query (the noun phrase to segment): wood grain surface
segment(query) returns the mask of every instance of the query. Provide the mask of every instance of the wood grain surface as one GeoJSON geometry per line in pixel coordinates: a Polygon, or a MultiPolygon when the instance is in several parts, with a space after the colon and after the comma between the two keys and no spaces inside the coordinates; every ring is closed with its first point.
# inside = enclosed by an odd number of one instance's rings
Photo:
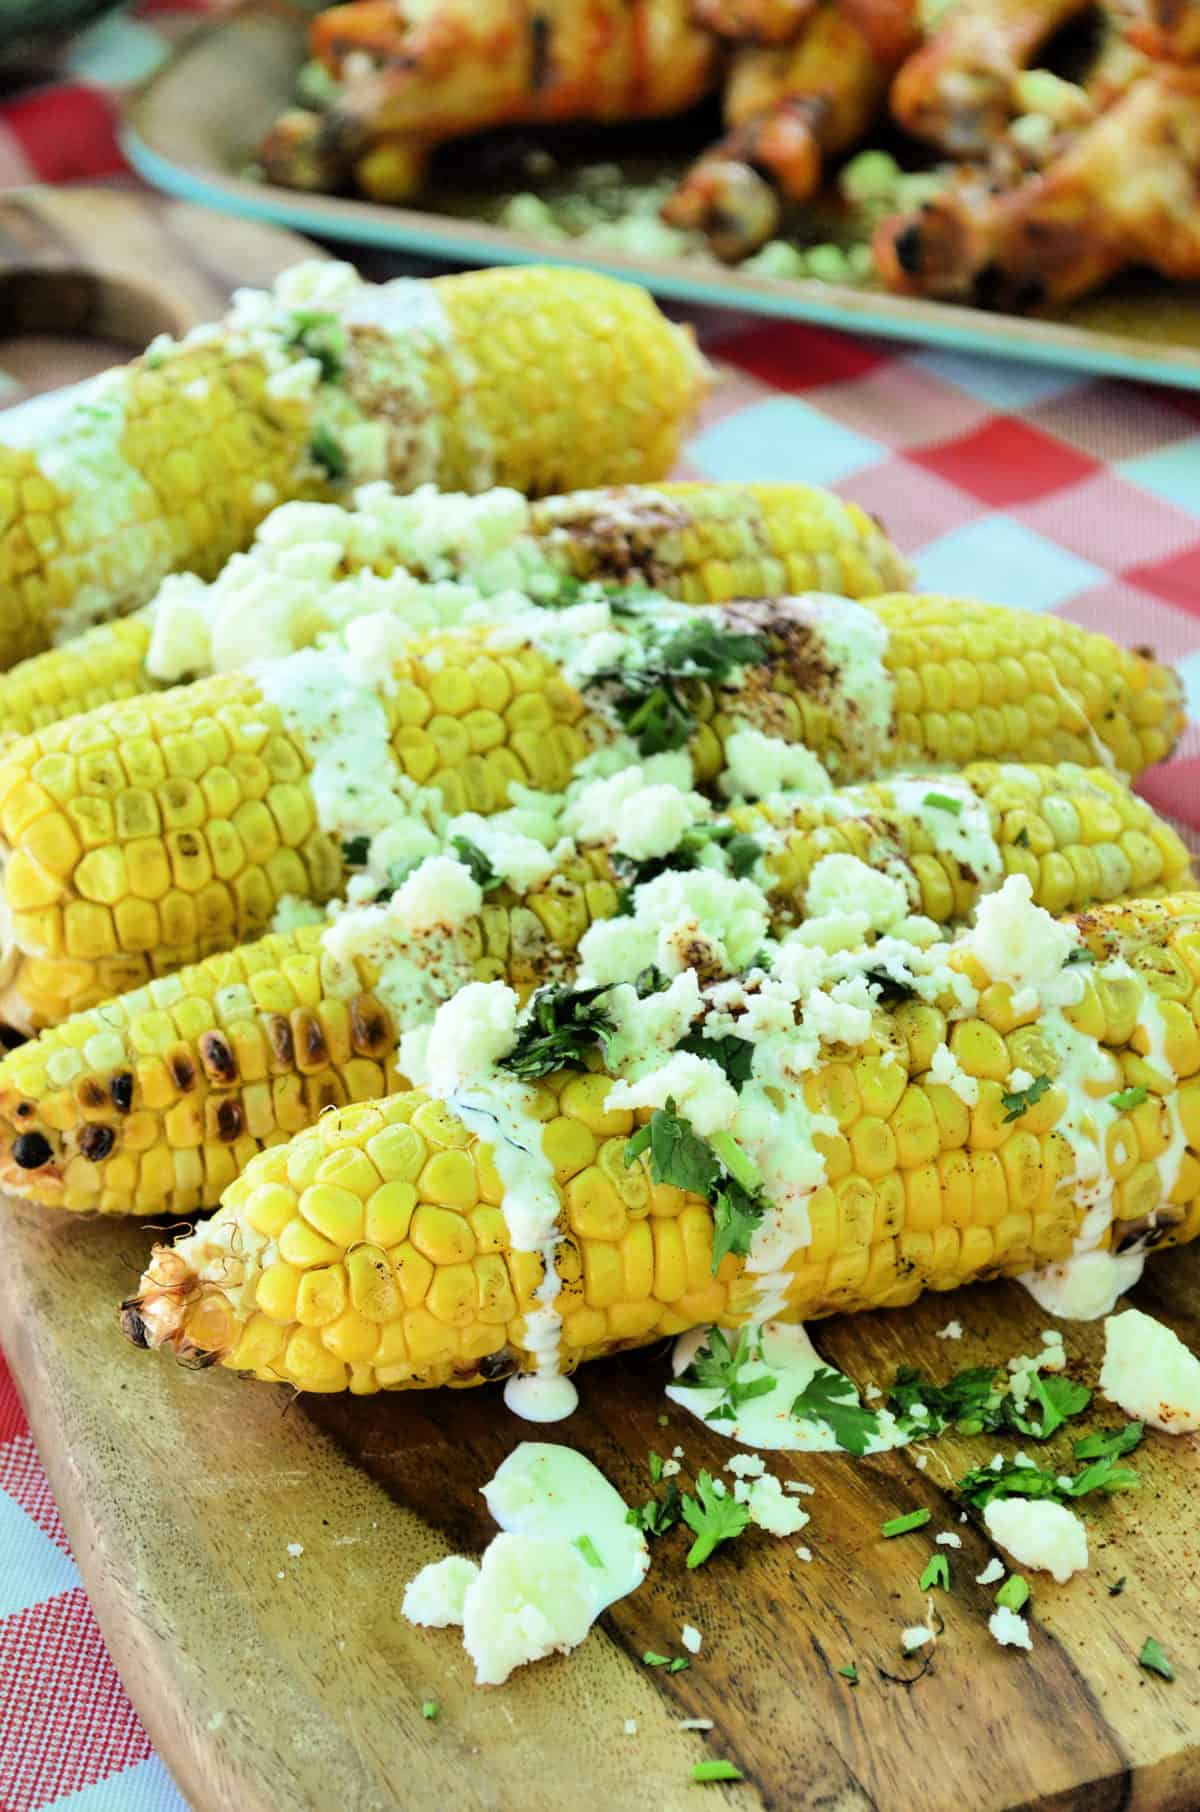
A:
{"type": "MultiPolygon", "coordinates": [[[[495,1530],[478,1491],[518,1441],[546,1434],[583,1450],[631,1502],[647,1495],[646,1452],[683,1445],[686,1474],[722,1467],[735,1449],[665,1400],[666,1354],[660,1350],[585,1367],[577,1415],[551,1431],[532,1430],[505,1411],[500,1390],[306,1399],[214,1371],[197,1374],[123,1344],[113,1308],[137,1276],[151,1236],[135,1222],[80,1221],[0,1204],[0,1302],[6,1347],[90,1594],[128,1690],[195,1812],[559,1811],[571,1806],[674,1812],[706,1793],[723,1806],[807,1812],[1067,1812],[1195,1812],[1200,1775],[1200,1440],[1151,1436],[1136,1456],[1142,1490],[1104,1503],[1090,1518],[1092,1568],[1064,1587],[1034,1576],[1033,1654],[998,1648],[985,1628],[994,1590],[974,1583],[993,1551],[975,1525],[961,1523],[948,1483],[995,1444],[944,1439],[928,1447],[858,1461],[839,1455],[774,1457],[776,1471],[814,1484],[811,1526],[791,1541],[753,1531],[689,1575],[681,1530],[658,1544],[648,1582],[606,1614],[580,1651],[520,1671],[504,1688],[476,1689],[457,1633],[414,1630],[399,1615],[404,1583],[420,1565],[451,1550],[477,1554],[495,1530]],[[900,1630],[927,1614],[917,1579],[942,1529],[961,1534],[950,1595],[936,1595],[944,1629],[928,1666],[900,1655],[900,1630]],[[645,1649],[678,1655],[685,1620],[704,1633],[690,1671],[671,1677],[640,1662],[645,1649]],[[691,1763],[714,1754],[734,1760],[747,1778],[738,1786],[693,1786],[691,1763]],[[1170,1685],[1137,1667],[1148,1634],[1164,1642],[1178,1673],[1170,1685]],[[924,1505],[934,1513],[925,1531],[885,1542],[883,1520],[924,1505]],[[687,1717],[713,1718],[711,1734],[682,1731],[687,1717]],[[835,1670],[854,1659],[861,1683],[852,1688],[835,1670]],[[420,1715],[427,1698],[441,1707],[434,1723],[420,1715]]],[[[917,1363],[935,1374],[1035,1349],[1045,1319],[1017,1286],[987,1286],[898,1312],[828,1321],[816,1330],[823,1355],[861,1380],[889,1381],[898,1363],[917,1363]],[[964,1323],[961,1343],[935,1338],[951,1312],[964,1323]]],[[[1200,1347],[1200,1248],[1154,1258],[1134,1300],[1200,1347]]],[[[1065,1329],[1072,1370],[1094,1381],[1102,1338],[1096,1326],[1065,1329]]]]}
{"type": "MultiPolygon", "coordinates": [[[[64,383],[138,351],[160,332],[177,334],[221,314],[235,285],[268,285],[281,270],[303,258],[326,256],[309,242],[284,229],[230,218],[194,205],[123,190],[99,188],[33,188],[0,194],[0,363],[17,375],[25,394],[64,383]],[[64,357],[65,342],[96,344],[96,358],[74,350],[64,357]],[[21,340],[30,335],[33,357],[22,356],[21,340]]],[[[4,404],[19,401],[19,395],[5,391],[4,404]]]]}

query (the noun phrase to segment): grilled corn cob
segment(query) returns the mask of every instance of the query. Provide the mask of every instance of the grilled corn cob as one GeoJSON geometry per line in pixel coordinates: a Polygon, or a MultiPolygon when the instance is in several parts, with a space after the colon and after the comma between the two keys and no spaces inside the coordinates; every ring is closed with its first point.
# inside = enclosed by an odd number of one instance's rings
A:
{"type": "MultiPolygon", "coordinates": [[[[367,685],[340,658],[303,651],[252,676],[232,673],[54,725],[16,744],[0,767],[0,1017],[23,1031],[53,1023],[144,980],[261,933],[285,893],[323,902],[336,895],[345,877],[340,842],[370,827],[357,816],[365,775],[377,810],[408,811],[404,788],[434,788],[450,811],[494,812],[506,803],[512,781],[560,791],[591,745],[612,739],[623,681],[600,674],[577,691],[559,671],[574,641],[569,613],[550,613],[559,661],[520,640],[523,630],[455,630],[418,636],[367,685]],[[510,635],[511,653],[494,644],[498,634],[510,635]]],[[[742,603],[693,615],[678,605],[672,622],[757,638],[765,658],[729,672],[721,685],[690,677],[687,663],[647,697],[689,698],[692,758],[702,784],[719,775],[726,740],[747,718],[787,741],[807,743],[841,779],[908,762],[963,762],[977,756],[1086,761],[1108,749],[1131,770],[1165,754],[1182,721],[1180,684],[1173,672],[1064,621],[992,606],[896,595],[865,603],[825,599],[742,603]]]]}
{"type": "MultiPolygon", "coordinates": [[[[327,1107],[380,1097],[404,1085],[395,1057],[400,1037],[420,1016],[398,1003],[386,980],[387,944],[366,948],[340,976],[321,953],[325,927],[313,924],[204,961],[68,1020],[0,1060],[0,1186],[19,1196],[75,1211],[181,1213],[212,1206],[254,1152],[298,1132],[327,1107]]],[[[1190,886],[1190,858],[1180,839],[1144,804],[1103,771],[975,765],[933,797],[963,810],[924,804],[934,783],[922,780],[846,789],[832,798],[735,807],[728,818],[740,833],[763,839],[766,887],[777,933],[802,915],[809,877],[821,857],[841,852],[908,875],[915,906],[940,924],[964,915],[1009,872],[1028,875],[1038,903],[1054,911],[1190,886]]],[[[506,979],[524,999],[536,985],[570,976],[579,941],[591,924],[618,911],[618,874],[604,845],[585,846],[522,898],[508,887],[488,895],[482,910],[454,931],[439,932],[430,967],[443,995],[472,980],[506,979]]]]}
{"type": "Polygon", "coordinates": [[[803,1237],[772,1272],[730,1251],[713,1267],[714,1216],[706,1199],[653,1179],[644,1153],[628,1167],[636,1113],[608,1103],[611,1077],[578,1069],[555,1072],[527,1090],[526,1114],[541,1127],[542,1153],[552,1171],[557,1220],[544,1250],[522,1250],[507,1216],[502,1149],[467,1128],[469,1089],[449,1103],[416,1090],[336,1111],[284,1147],[259,1154],[227,1192],[219,1214],[173,1248],[156,1247],[139,1292],[122,1307],[125,1331],[135,1342],[314,1392],[473,1385],[517,1372],[540,1372],[546,1276],[556,1272],[560,1369],[711,1321],[730,1326],[761,1318],[765,1291],[786,1320],[905,1304],[922,1292],[1065,1261],[1080,1236],[1096,1248],[1180,1242],[1200,1235],[1200,1105],[1200,912],[1191,897],[1095,913],[1084,923],[1089,949],[1108,966],[1082,970],[1073,1004],[1018,1012],[1020,995],[988,969],[968,938],[950,960],[978,991],[976,1007],[956,1019],[953,991],[874,1014],[868,1037],[840,1058],[836,1046],[798,1083],[809,1111],[832,1129],[810,1134],[823,1174],[807,1198],[803,1237]],[[930,1072],[935,1050],[948,1042],[962,1084],[974,1087],[974,1105],[930,1072]],[[1006,1079],[1030,1068],[1046,1080],[1012,1109],[1006,1079]],[[1088,1233],[1084,1216],[1099,1190],[1112,1211],[1103,1233],[1088,1233]],[[1075,1167],[1086,1148],[1097,1166],[1086,1187],[1075,1167]],[[1066,1027],[1065,1044],[1051,1038],[1050,1017],[1066,1027]]]}
{"type": "Polygon", "coordinates": [[[337,494],[347,481],[386,476],[402,491],[431,480],[448,489],[476,490],[503,483],[533,493],[662,477],[676,458],[680,433],[704,387],[704,368],[688,331],[667,323],[645,291],[592,274],[558,269],[497,270],[375,287],[363,284],[349,266],[313,263],[284,274],[272,295],[242,291],[222,325],[193,332],[181,343],[157,342],[143,358],[111,376],[37,452],[0,447],[0,645],[4,666],[147,601],[164,575],[180,569],[213,576],[274,504],[286,498],[337,494]]]}
{"type": "MultiPolygon", "coordinates": [[[[669,484],[574,492],[527,506],[508,494],[497,498],[504,543],[543,570],[540,576],[650,584],[666,595],[694,603],[718,603],[736,596],[775,596],[815,589],[856,598],[898,588],[907,578],[906,563],[866,513],[832,495],[801,484],[669,484]]],[[[61,647],[32,656],[0,678],[0,742],[101,704],[156,689],[160,682],[150,660],[156,617],[170,610],[169,587],[160,602],[131,617],[95,627],[61,647]]],[[[389,498],[372,493],[336,518],[327,509],[309,517],[309,538],[327,546],[339,527],[346,544],[339,577],[369,569],[380,575],[400,567],[428,577],[432,525],[441,516],[451,536],[483,514],[488,498],[475,511],[460,498],[421,494],[419,518],[388,533],[389,498]],[[379,530],[368,542],[363,526],[379,530]]],[[[301,542],[283,533],[286,516],[275,519],[276,540],[260,540],[251,557],[276,589],[296,576],[301,542]],[[286,560],[286,579],[281,579],[275,558],[286,560]]],[[[261,615],[246,601],[246,567],[231,577],[229,606],[238,623],[235,652],[240,656],[264,630],[261,615]]],[[[291,646],[300,647],[330,625],[321,608],[322,575],[317,574],[293,616],[291,646]]],[[[207,648],[186,657],[188,677],[198,677],[208,666],[233,666],[214,623],[207,648]]],[[[472,570],[468,556],[438,549],[437,566],[469,580],[472,570]]],[[[223,589],[218,583],[205,603],[216,617],[223,589]]],[[[195,608],[190,587],[184,604],[195,608]]]]}

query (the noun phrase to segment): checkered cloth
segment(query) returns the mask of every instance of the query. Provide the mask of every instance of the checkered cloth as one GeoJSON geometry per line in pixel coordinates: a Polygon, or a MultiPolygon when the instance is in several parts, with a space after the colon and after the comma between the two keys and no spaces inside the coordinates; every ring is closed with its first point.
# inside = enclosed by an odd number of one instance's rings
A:
{"type": "MultiPolygon", "coordinates": [[[[728,371],[687,451],[684,474],[704,478],[804,479],[830,486],[877,514],[917,566],[920,586],[1056,612],[1126,643],[1149,644],[1183,673],[1193,722],[1175,759],[1144,779],[1143,792],[1200,838],[1200,397],[938,352],[911,351],[815,329],[705,316],[703,338],[728,371]]],[[[106,1653],[4,1364],[0,1356],[0,1812],[184,1812],[182,1801],[153,1753],[106,1653]]],[[[36,94],[0,110],[0,181],[117,170],[109,100],[94,88],[36,94]]],[[[122,48],[149,55],[154,31],[135,20],[115,20],[91,33],[76,62],[112,82],[122,48]]]]}

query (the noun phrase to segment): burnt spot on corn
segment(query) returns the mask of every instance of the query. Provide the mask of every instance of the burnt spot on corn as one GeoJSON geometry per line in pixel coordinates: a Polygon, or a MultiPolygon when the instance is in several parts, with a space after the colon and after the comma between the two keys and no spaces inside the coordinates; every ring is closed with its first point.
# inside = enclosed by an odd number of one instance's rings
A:
{"type": "Polygon", "coordinates": [[[215,1118],[217,1135],[220,1140],[226,1143],[232,1143],[240,1136],[244,1126],[244,1113],[239,1101],[233,1097],[222,1100],[217,1104],[215,1118]]]}
{"type": "Polygon", "coordinates": [[[921,226],[915,221],[906,225],[894,238],[893,248],[899,268],[907,275],[914,276],[920,273],[922,262],[923,243],[921,226]]]}
{"type": "Polygon", "coordinates": [[[628,582],[636,579],[653,586],[669,583],[672,573],[659,559],[662,538],[688,529],[692,519],[685,507],[672,499],[647,493],[642,487],[616,487],[603,495],[612,500],[611,514],[593,505],[582,505],[575,519],[559,505],[554,505],[554,527],[545,538],[551,550],[558,545],[583,553],[583,569],[590,579],[628,582]]]}
{"type": "Polygon", "coordinates": [[[89,1110],[102,1110],[108,1106],[108,1094],[102,1085],[92,1078],[86,1078],[78,1085],[77,1098],[81,1106],[89,1110]]]}
{"type": "Polygon", "coordinates": [[[23,1101],[18,1103],[14,1111],[17,1118],[26,1118],[34,1114],[35,1110],[35,1104],[28,1101],[23,1101]]]}
{"type": "Polygon", "coordinates": [[[484,1381],[493,1382],[507,1378],[516,1372],[518,1364],[517,1356],[511,1348],[506,1346],[494,1352],[483,1356],[478,1363],[478,1374],[484,1381]]]}
{"type": "Polygon", "coordinates": [[[296,1022],[293,1029],[302,1065],[315,1068],[329,1061],[329,1052],[324,1030],[318,1018],[313,1014],[299,1013],[295,1016],[296,1022]]]}
{"type": "Polygon", "coordinates": [[[551,61],[552,21],[543,13],[533,13],[528,21],[529,45],[529,89],[532,94],[539,94],[549,83],[552,71],[551,61]]]}
{"type": "Polygon", "coordinates": [[[197,1070],[190,1053],[185,1047],[180,1046],[169,1052],[166,1057],[167,1068],[176,1086],[181,1092],[186,1093],[193,1089],[197,1082],[197,1070]]]}
{"type": "Polygon", "coordinates": [[[232,1083],[238,1079],[238,1068],[235,1055],[227,1039],[219,1032],[209,1031],[202,1034],[199,1042],[201,1059],[209,1076],[217,1082],[232,1083]]]}
{"type": "Polygon", "coordinates": [[[79,1152],[89,1161],[95,1163],[101,1162],[109,1156],[116,1142],[115,1130],[106,1125],[95,1123],[86,1123],[80,1130],[78,1137],[79,1152]]]}
{"type": "Polygon", "coordinates": [[[394,1042],[390,1018],[370,994],[359,994],[351,1001],[349,1009],[351,1034],[355,1051],[360,1054],[373,1056],[383,1054],[394,1042]]]}
{"type": "Polygon", "coordinates": [[[287,1017],[281,1014],[272,1014],[265,1021],[266,1034],[273,1054],[280,1065],[286,1068],[292,1068],[295,1060],[295,1047],[291,1026],[287,1017]]]}
{"type": "Polygon", "coordinates": [[[125,1114],[131,1112],[134,1088],[134,1079],[130,1072],[119,1072],[112,1077],[109,1084],[109,1096],[113,1105],[119,1113],[125,1114]]]}
{"type": "Polygon", "coordinates": [[[21,1168],[27,1170],[39,1169],[50,1161],[53,1154],[51,1145],[42,1133],[28,1132],[19,1135],[13,1142],[12,1151],[13,1161],[21,1168]]]}

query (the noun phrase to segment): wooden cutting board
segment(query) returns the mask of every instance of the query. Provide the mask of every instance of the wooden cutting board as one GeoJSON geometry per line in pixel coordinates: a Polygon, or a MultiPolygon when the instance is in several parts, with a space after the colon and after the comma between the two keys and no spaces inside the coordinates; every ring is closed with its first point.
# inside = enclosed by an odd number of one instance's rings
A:
{"type": "MultiPolygon", "coordinates": [[[[403,1585],[420,1565],[451,1550],[477,1554],[495,1530],[478,1491],[517,1442],[543,1433],[581,1448],[632,1503],[647,1496],[646,1452],[683,1446],[686,1474],[722,1467],[735,1449],[663,1398],[663,1350],[596,1364],[580,1374],[581,1409],[557,1429],[534,1431],[507,1413],[499,1391],[302,1399],[216,1371],[195,1374],[122,1342],[114,1306],[136,1281],[151,1235],[135,1222],[79,1222],[0,1202],[0,1311],[6,1347],[92,1600],[131,1697],[195,1812],[558,1812],[569,1806],[676,1812],[701,1803],[784,1812],[1195,1812],[1200,1785],[1200,1440],[1151,1436],[1135,1458],[1144,1484],[1091,1516],[1091,1570],[1063,1587],[1035,1578],[1032,1655],[998,1648],[985,1629],[993,1590],[974,1583],[993,1551],[972,1524],[961,1524],[948,1482],[992,1452],[992,1442],[938,1441],[923,1472],[914,1449],[859,1462],[843,1456],[776,1456],[775,1470],[812,1483],[811,1526],[791,1541],[753,1531],[689,1575],[681,1531],[658,1544],[648,1582],[609,1611],[578,1652],[524,1669],[502,1688],[476,1689],[457,1632],[414,1630],[399,1616],[403,1585]],[[900,1631],[927,1614],[917,1577],[932,1552],[948,1552],[954,1590],[935,1599],[945,1627],[928,1666],[900,1656],[900,1631]],[[703,1651],[676,1677],[642,1664],[645,1650],[678,1655],[683,1622],[702,1630],[703,1651]],[[733,1759],[747,1778],[734,1787],[693,1785],[692,1762],[712,1755],[733,1759]],[[1172,1685],[1144,1672],[1135,1660],[1147,1635],[1161,1640],[1178,1672],[1172,1685]],[[934,1513],[925,1531],[884,1542],[881,1522],[922,1505],[934,1513]],[[943,1529],[961,1534],[961,1551],[933,1547],[943,1529]],[[711,1733],[681,1730],[683,1718],[712,1718],[711,1733]],[[860,1680],[853,1688],[834,1670],[854,1659],[860,1680]]],[[[987,1286],[897,1312],[829,1321],[816,1330],[825,1357],[860,1380],[887,1382],[904,1361],[935,1374],[1036,1349],[1044,1318],[1016,1286],[987,1286]],[[966,1329],[960,1343],[935,1338],[952,1313],[966,1329]]],[[[1153,1259],[1135,1300],[1200,1348],[1200,1247],[1153,1259]]],[[[1095,1327],[1065,1329],[1072,1369],[1094,1380],[1102,1337],[1095,1327]]]]}

